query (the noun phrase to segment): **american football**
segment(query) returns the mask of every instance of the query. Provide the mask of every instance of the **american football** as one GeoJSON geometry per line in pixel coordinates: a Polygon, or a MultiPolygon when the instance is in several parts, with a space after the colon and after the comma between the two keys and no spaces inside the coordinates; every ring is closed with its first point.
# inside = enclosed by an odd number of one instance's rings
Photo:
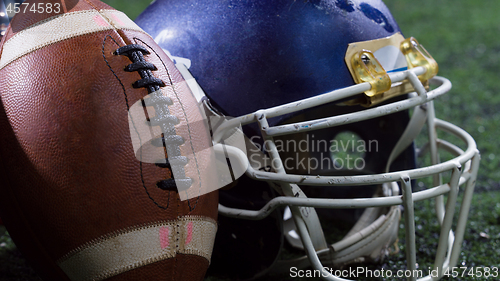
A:
{"type": "Polygon", "coordinates": [[[25,257],[46,280],[202,280],[209,265],[216,231],[218,193],[205,193],[203,183],[214,175],[209,154],[202,151],[211,144],[209,132],[197,102],[172,62],[148,35],[124,14],[97,0],[65,1],[26,1],[11,22],[0,44],[0,132],[0,179],[0,215],[12,238],[25,257]],[[136,145],[133,141],[141,137],[134,132],[145,124],[162,132],[136,145]],[[158,146],[164,155],[148,155],[142,146],[158,146]],[[145,118],[141,119],[131,110],[138,105],[145,118]],[[32,6],[45,12],[29,12],[32,6]]]}

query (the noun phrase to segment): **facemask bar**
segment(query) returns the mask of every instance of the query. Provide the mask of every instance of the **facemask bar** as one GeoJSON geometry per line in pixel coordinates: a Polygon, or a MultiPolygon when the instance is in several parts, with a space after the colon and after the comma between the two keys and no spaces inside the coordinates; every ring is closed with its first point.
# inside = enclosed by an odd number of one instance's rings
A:
{"type": "MultiPolygon", "coordinates": [[[[306,131],[316,130],[335,126],[357,122],[386,115],[411,108],[431,100],[445,93],[451,89],[451,83],[445,78],[439,77],[433,80],[442,87],[426,93],[424,86],[419,83],[422,89],[417,91],[422,93],[421,95],[408,99],[381,106],[375,108],[371,108],[358,112],[303,122],[272,127],[266,127],[262,128],[263,133],[271,137],[306,131]]],[[[261,117],[270,118],[283,115],[353,97],[371,89],[370,83],[366,82],[309,98],[279,106],[259,111],[232,119],[220,126],[214,133],[214,142],[219,143],[226,130],[258,121],[261,117]]],[[[388,74],[393,83],[402,81],[408,78],[413,83],[415,79],[418,80],[417,76],[425,73],[425,68],[421,67],[417,67],[410,70],[388,74]]]]}
{"type": "MultiPolygon", "coordinates": [[[[434,77],[430,82],[439,86],[428,93],[418,78],[427,71],[422,67],[416,67],[406,71],[389,74],[391,81],[396,82],[408,79],[418,94],[408,99],[354,113],[274,127],[269,127],[266,119],[276,116],[306,109],[319,105],[340,100],[370,90],[371,86],[366,82],[311,98],[264,110],[233,119],[222,125],[214,134],[215,150],[219,149],[217,142],[225,131],[237,125],[258,122],[265,140],[270,140],[268,150],[273,161],[279,163],[276,173],[255,170],[249,165],[246,155],[237,149],[226,146],[227,152],[238,156],[242,164],[248,166],[246,174],[253,179],[279,183],[285,196],[274,198],[265,207],[258,211],[235,209],[219,206],[219,210],[223,215],[247,219],[260,219],[268,215],[276,208],[282,206],[290,206],[296,224],[310,263],[315,270],[319,270],[325,280],[347,280],[332,275],[324,269],[318,254],[323,255],[328,249],[316,252],[307,227],[299,207],[332,208],[361,208],[403,205],[405,209],[405,224],[407,247],[407,269],[411,271],[416,270],[415,227],[413,209],[414,202],[432,198],[436,199],[437,216],[441,226],[441,232],[434,267],[438,269],[441,277],[446,268],[454,266],[458,260],[480,158],[473,138],[463,130],[447,122],[435,119],[432,100],[445,93],[451,88],[451,84],[446,78],[434,77]],[[349,176],[345,177],[300,175],[286,174],[275,146],[272,137],[300,132],[326,128],[378,117],[425,104],[427,103],[427,121],[429,129],[429,140],[428,149],[431,154],[432,166],[404,171],[373,175],[349,176]],[[395,180],[401,183],[403,195],[373,198],[339,199],[296,198],[292,187],[300,184],[322,186],[331,186],[368,185],[389,183],[395,180]],[[437,139],[436,129],[444,130],[462,139],[468,146],[465,152],[453,145],[437,139]],[[451,228],[459,186],[467,182],[455,236],[451,228]],[[411,188],[411,180],[427,176],[434,176],[434,187],[413,194],[411,188]],[[438,148],[451,152],[456,158],[439,164],[438,148]],[[451,170],[452,174],[450,182],[442,185],[440,174],[451,170]],[[442,195],[449,193],[448,201],[445,208],[442,195]]],[[[418,280],[431,280],[429,275],[418,280]]],[[[413,275],[407,280],[417,280],[413,275]]]]}

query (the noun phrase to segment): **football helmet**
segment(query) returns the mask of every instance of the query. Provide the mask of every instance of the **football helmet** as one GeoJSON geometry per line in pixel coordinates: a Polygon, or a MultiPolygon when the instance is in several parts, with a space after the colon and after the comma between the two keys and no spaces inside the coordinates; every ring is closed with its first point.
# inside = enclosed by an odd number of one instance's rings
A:
{"type": "MultiPolygon", "coordinates": [[[[459,256],[480,158],[474,139],[459,127],[435,117],[433,100],[451,90],[450,80],[437,76],[438,64],[414,37],[404,37],[387,7],[379,0],[235,1],[156,0],[135,20],[172,58],[209,116],[227,117],[227,121],[212,125],[214,149],[226,155],[231,166],[245,167],[245,174],[221,190],[219,208],[220,220],[211,267],[237,279],[252,279],[270,272],[289,272],[291,267],[298,269],[312,267],[326,280],[346,280],[327,268],[338,268],[364,262],[379,262],[393,250],[400,225],[400,217],[404,216],[407,270],[417,269],[414,202],[435,199],[435,216],[440,226],[439,242],[434,263],[440,278],[445,270],[456,265],[459,256]],[[460,147],[437,137],[444,132],[457,136],[463,143],[460,147]],[[458,191],[464,192],[456,226],[452,228],[458,191]],[[288,259],[281,254],[284,248],[298,249],[305,255],[288,259]],[[338,241],[326,241],[344,222],[353,228],[337,235],[338,241]],[[245,146],[230,145],[231,135],[244,133],[245,146]],[[426,126],[427,142],[418,149],[414,142],[426,126]],[[429,178],[431,186],[416,189],[416,179],[429,178]],[[417,168],[417,155],[430,158],[423,167],[417,168]],[[452,157],[440,160],[440,151],[448,152],[452,157]]],[[[431,276],[420,278],[430,280],[431,276]]]]}

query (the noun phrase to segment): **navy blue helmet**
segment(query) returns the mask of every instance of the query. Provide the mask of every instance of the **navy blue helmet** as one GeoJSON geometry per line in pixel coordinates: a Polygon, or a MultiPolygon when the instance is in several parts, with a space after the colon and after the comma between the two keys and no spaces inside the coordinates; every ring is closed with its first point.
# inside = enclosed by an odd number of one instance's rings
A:
{"type": "MultiPolygon", "coordinates": [[[[317,267],[313,253],[325,266],[340,267],[361,262],[379,262],[388,254],[397,237],[401,212],[397,202],[404,184],[393,182],[400,180],[404,171],[416,171],[416,150],[413,142],[427,120],[434,120],[434,112],[426,102],[449,90],[446,78],[434,77],[438,69],[437,64],[415,38],[405,38],[386,5],[381,0],[275,0],[271,1],[229,0],[156,0],[136,19],[136,23],[153,37],[174,61],[187,81],[194,79],[202,90],[197,96],[210,114],[235,118],[243,125],[249,166],[245,175],[220,191],[219,226],[210,269],[214,274],[225,275],[233,279],[252,279],[270,272],[286,272],[292,265],[299,269],[312,265],[317,267]],[[392,203],[359,205],[361,201],[320,201],[329,199],[349,200],[360,198],[380,202],[382,197],[391,198],[392,203]],[[281,254],[292,256],[298,251],[306,250],[307,255],[288,259],[281,254]],[[440,91],[428,87],[431,80],[440,85],[440,91]],[[325,236],[341,241],[327,245],[325,236]],[[330,226],[321,226],[320,221],[330,221],[330,226]]],[[[218,142],[219,129],[214,129],[214,144],[218,142]]],[[[438,169],[428,169],[422,174],[442,171],[438,169]]],[[[436,142],[435,136],[430,136],[430,142],[436,142]]],[[[408,180],[410,189],[414,180],[408,180]]]]}

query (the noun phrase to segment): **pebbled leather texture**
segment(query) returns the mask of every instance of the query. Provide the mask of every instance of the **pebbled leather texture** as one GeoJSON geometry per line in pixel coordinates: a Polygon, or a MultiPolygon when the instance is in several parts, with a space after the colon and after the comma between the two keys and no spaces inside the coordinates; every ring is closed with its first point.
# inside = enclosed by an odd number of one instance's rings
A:
{"type": "MultiPolygon", "coordinates": [[[[182,216],[199,216],[217,220],[218,195],[216,191],[181,201],[177,191],[160,190],[156,185],[158,181],[171,178],[171,171],[151,163],[140,162],[135,156],[131,141],[128,120],[128,108],[149,93],[145,88],[133,88],[132,84],[141,78],[138,72],[126,72],[123,68],[132,63],[127,57],[112,54],[117,48],[130,44],[140,44],[149,49],[151,54],[144,56],[146,61],[153,63],[158,69],[152,73],[167,84],[162,91],[174,101],[169,111],[180,120],[175,130],[186,142],[180,146],[182,154],[191,160],[186,165],[186,174],[193,178],[193,186],[203,189],[203,181],[215,180],[216,172],[211,165],[211,154],[201,151],[210,145],[210,137],[197,103],[172,62],[146,33],[129,29],[111,29],[62,40],[36,50],[13,61],[0,70],[0,177],[0,214],[17,246],[46,280],[70,280],[55,262],[72,251],[104,236],[128,229],[175,219],[182,216]]],[[[207,259],[197,255],[179,254],[176,257],[151,263],[114,276],[108,280],[202,280],[209,263],[207,259]]],[[[16,14],[0,45],[0,52],[4,51],[7,42],[20,32],[56,14],[16,14]]],[[[113,9],[98,0],[64,1],[67,13],[88,10],[113,9]]],[[[38,1],[56,3],[61,1],[38,1]]],[[[25,1],[29,4],[37,1],[25,1]]]]}

